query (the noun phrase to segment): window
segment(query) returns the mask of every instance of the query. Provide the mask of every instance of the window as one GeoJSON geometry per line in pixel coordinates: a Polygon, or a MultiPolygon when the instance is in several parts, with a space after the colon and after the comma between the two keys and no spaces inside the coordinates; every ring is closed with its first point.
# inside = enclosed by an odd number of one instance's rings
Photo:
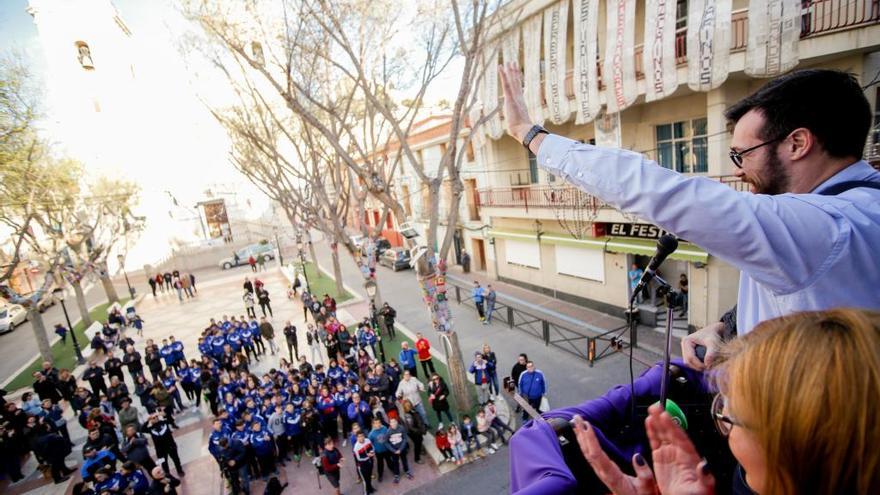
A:
{"type": "Polygon", "coordinates": [[[570,276],[601,282],[605,282],[604,251],[595,249],[585,249],[560,245],[556,245],[555,249],[557,273],[570,276]]]}
{"type": "Polygon", "coordinates": [[[688,4],[687,0],[677,0],[676,5],[676,30],[684,29],[687,24],[688,8],[688,4]]]}
{"type": "Polygon", "coordinates": [[[529,150],[527,150],[529,167],[529,180],[532,185],[538,183],[538,172],[537,157],[529,150]]]}
{"type": "Polygon", "coordinates": [[[524,241],[509,239],[504,239],[505,249],[507,263],[517,265],[534,268],[541,268],[540,257],[540,247],[537,241],[524,241]]]}
{"type": "Polygon", "coordinates": [[[655,129],[657,161],[661,166],[683,173],[704,173],[708,171],[707,121],[705,117],[693,120],[677,122],[669,124],[658,125],[655,129]]]}

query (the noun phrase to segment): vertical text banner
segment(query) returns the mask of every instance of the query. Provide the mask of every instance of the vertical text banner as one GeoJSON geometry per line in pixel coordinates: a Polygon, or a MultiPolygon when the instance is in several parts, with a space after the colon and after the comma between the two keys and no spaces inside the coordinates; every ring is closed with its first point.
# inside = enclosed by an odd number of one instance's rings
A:
{"type": "Polygon", "coordinates": [[[644,46],[643,53],[643,66],[645,74],[646,101],[654,101],[670,95],[674,92],[678,85],[675,54],[676,20],[676,0],[647,0],[646,6],[644,46]]]}
{"type": "Polygon", "coordinates": [[[534,123],[541,125],[545,121],[541,91],[541,29],[543,20],[541,15],[536,15],[526,20],[523,27],[524,61],[523,65],[524,73],[524,96],[529,115],[534,123]]]}
{"type": "Polygon", "coordinates": [[[571,112],[565,86],[566,72],[567,24],[569,0],[562,0],[544,10],[544,19],[545,93],[548,108],[549,120],[556,125],[565,123],[569,118],[571,112]]]}
{"type": "Polygon", "coordinates": [[[749,5],[747,51],[744,72],[753,77],[772,77],[785,72],[796,66],[799,60],[798,47],[800,37],[802,8],[800,0],[750,0],[749,5]]]}
{"type": "Polygon", "coordinates": [[[687,41],[688,67],[688,86],[695,91],[708,91],[721,85],[728,78],[731,41],[730,25],[731,21],[731,0],[688,0],[687,41]]]}
{"type": "Polygon", "coordinates": [[[606,45],[603,78],[606,90],[607,113],[617,113],[631,105],[638,95],[636,86],[634,45],[636,20],[635,15],[636,0],[607,0],[606,31],[606,45]]]}
{"type": "Polygon", "coordinates": [[[597,36],[599,0],[573,0],[574,36],[574,57],[573,82],[576,105],[576,124],[585,124],[593,121],[600,110],[599,90],[597,69],[598,57],[598,47],[597,36]]]}

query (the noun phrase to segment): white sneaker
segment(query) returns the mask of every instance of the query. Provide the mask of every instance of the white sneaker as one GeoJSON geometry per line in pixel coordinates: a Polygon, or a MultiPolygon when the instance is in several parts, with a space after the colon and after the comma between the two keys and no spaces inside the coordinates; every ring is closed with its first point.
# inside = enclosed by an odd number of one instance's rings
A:
{"type": "Polygon", "coordinates": [[[497,443],[493,443],[492,445],[491,443],[491,447],[497,451],[500,447],[497,443]]]}
{"type": "Polygon", "coordinates": [[[490,453],[488,454],[492,454],[496,453],[496,451],[495,449],[490,447],[486,450],[490,453]]]}
{"type": "Polygon", "coordinates": [[[345,447],[347,446],[347,439],[344,439],[342,443],[342,446],[345,447]]]}

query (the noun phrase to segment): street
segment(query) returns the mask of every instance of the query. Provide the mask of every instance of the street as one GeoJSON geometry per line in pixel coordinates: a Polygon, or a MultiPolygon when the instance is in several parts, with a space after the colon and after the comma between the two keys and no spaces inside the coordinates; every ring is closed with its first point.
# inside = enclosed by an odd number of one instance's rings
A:
{"type": "MultiPolygon", "coordinates": [[[[0,383],[11,377],[22,367],[30,363],[37,356],[38,352],[31,321],[26,321],[9,333],[0,335],[0,383]]],[[[66,324],[60,302],[45,310],[42,316],[51,343],[57,337],[52,330],[56,323],[66,324]]],[[[86,305],[89,307],[106,301],[106,294],[100,282],[95,282],[86,293],[86,305]]],[[[72,296],[68,296],[65,302],[71,321],[74,325],[81,318],[75,302],[72,296]]],[[[124,280],[120,276],[118,280],[114,280],[114,285],[120,298],[127,297],[128,291],[124,280]]],[[[85,347],[89,343],[79,342],[81,347],[85,347]]]]}

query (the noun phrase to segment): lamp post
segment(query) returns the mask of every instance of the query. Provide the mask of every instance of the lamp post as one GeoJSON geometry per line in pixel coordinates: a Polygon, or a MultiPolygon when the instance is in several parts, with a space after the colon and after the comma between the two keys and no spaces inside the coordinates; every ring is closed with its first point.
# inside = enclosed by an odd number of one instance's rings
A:
{"type": "Polygon", "coordinates": [[[301,233],[297,232],[296,243],[301,264],[307,288],[310,292],[310,284],[308,278],[305,261],[305,258],[303,249],[304,245],[302,239],[301,233]]]}
{"type": "Polygon", "coordinates": [[[56,288],[53,292],[53,297],[60,301],[67,324],[71,335],[75,353],[77,359],[77,363],[81,365],[85,363],[85,360],[81,352],[74,329],[70,321],[68,313],[65,305],[63,288],[56,288]]]}
{"type": "Polygon", "coordinates": [[[134,299],[136,291],[131,285],[128,277],[124,267],[124,261],[125,257],[120,253],[117,258],[124,275],[125,279],[131,299],[134,299]]]}
{"type": "MultiPolygon", "coordinates": [[[[370,313],[371,323],[377,320],[376,315],[375,298],[378,287],[375,281],[371,280],[367,280],[364,285],[365,290],[371,302],[370,305],[370,313]]],[[[386,358],[383,341],[381,333],[379,333],[378,338],[379,348],[382,361],[387,362],[386,358]]]]}

